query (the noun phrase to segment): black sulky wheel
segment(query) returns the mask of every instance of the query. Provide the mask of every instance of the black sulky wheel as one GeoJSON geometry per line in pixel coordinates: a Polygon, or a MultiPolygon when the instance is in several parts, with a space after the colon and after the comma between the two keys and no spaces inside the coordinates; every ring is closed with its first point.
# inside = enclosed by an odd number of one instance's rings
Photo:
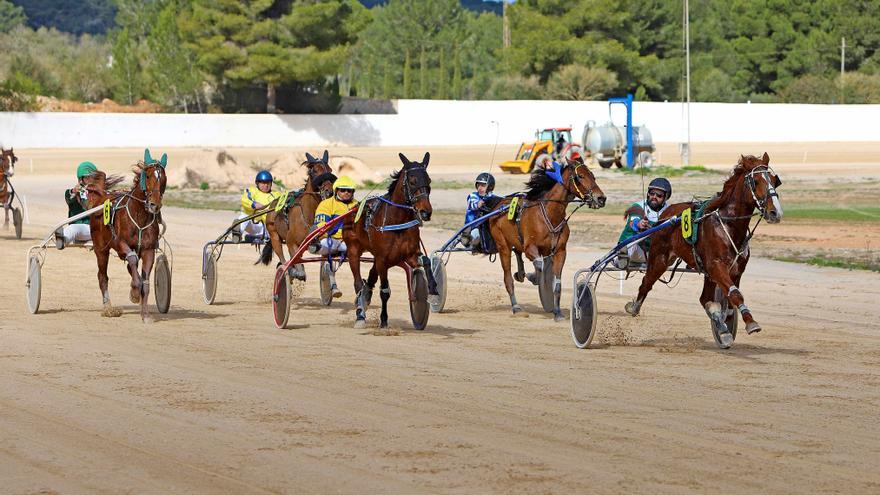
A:
{"type": "Polygon", "coordinates": [[[172,280],[172,272],[167,258],[164,254],[160,254],[156,259],[154,269],[154,282],[155,300],[158,311],[163,314],[167,313],[170,307],[172,280]]]}
{"type": "Polygon", "coordinates": [[[588,281],[581,281],[575,289],[573,295],[572,306],[570,315],[571,327],[571,334],[574,342],[577,347],[582,349],[589,346],[596,332],[597,308],[594,288],[588,281]]]}
{"type": "Polygon", "coordinates": [[[216,260],[212,254],[206,260],[204,272],[202,275],[202,292],[204,302],[208,305],[212,305],[216,297],[218,280],[217,277],[217,269],[216,260]]]}
{"type": "Polygon", "coordinates": [[[553,262],[551,257],[544,257],[543,269],[540,275],[538,290],[541,303],[545,312],[552,313],[555,308],[555,297],[553,292],[554,286],[553,262]]]}
{"type": "Polygon", "coordinates": [[[320,275],[319,279],[320,297],[321,303],[326,306],[329,306],[333,300],[331,288],[331,265],[325,261],[320,262],[320,275]]]}
{"type": "Polygon", "coordinates": [[[441,255],[435,254],[431,258],[431,269],[436,282],[437,296],[429,297],[430,301],[431,311],[437,313],[441,313],[445,306],[447,295],[447,275],[445,265],[443,262],[441,255]]]}
{"type": "Polygon", "coordinates": [[[39,310],[41,299],[41,266],[39,260],[36,256],[30,256],[28,263],[28,276],[26,284],[28,308],[31,314],[36,314],[39,310]]]}
{"type": "Polygon", "coordinates": [[[414,329],[418,330],[422,330],[426,327],[430,314],[430,306],[427,301],[428,297],[428,291],[427,278],[422,268],[415,268],[412,273],[412,280],[413,300],[410,301],[410,311],[414,329]]]}
{"type": "MultiPolygon", "coordinates": [[[[713,300],[721,305],[722,314],[725,316],[725,324],[735,341],[738,325],[738,318],[736,308],[730,306],[729,302],[726,296],[723,292],[721,288],[716,286],[713,300]]],[[[720,338],[721,328],[715,321],[710,319],[713,336],[717,346],[724,348],[720,338]]]]}
{"type": "Polygon", "coordinates": [[[286,328],[289,317],[290,306],[291,284],[290,279],[285,271],[280,266],[276,271],[273,289],[273,316],[276,327],[281,329],[286,328]]]}
{"type": "Polygon", "coordinates": [[[22,235],[22,215],[21,210],[17,208],[13,208],[12,212],[14,228],[15,230],[15,234],[17,239],[21,239],[22,235]]]}

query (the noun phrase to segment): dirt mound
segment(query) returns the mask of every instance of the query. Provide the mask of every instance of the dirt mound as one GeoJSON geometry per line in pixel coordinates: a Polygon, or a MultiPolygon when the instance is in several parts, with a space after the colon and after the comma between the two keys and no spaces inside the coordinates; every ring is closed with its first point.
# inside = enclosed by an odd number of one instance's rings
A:
{"type": "Polygon", "coordinates": [[[138,101],[133,105],[122,105],[112,100],[106,98],[100,102],[96,103],[90,102],[86,103],[60,99],[53,97],[38,96],[37,99],[41,111],[50,112],[89,112],[112,113],[160,113],[164,110],[160,105],[143,99],[138,101]]]}
{"type": "MultiPolygon", "coordinates": [[[[252,183],[256,172],[263,169],[268,170],[288,188],[297,188],[306,181],[305,154],[297,152],[286,153],[267,163],[247,163],[224,150],[207,149],[183,161],[180,166],[168,169],[168,185],[183,188],[202,188],[205,183],[209,189],[222,190],[240,189],[252,183]]],[[[329,161],[336,175],[347,175],[359,184],[368,179],[376,180],[376,174],[359,158],[348,156],[331,156],[329,161]]]]}

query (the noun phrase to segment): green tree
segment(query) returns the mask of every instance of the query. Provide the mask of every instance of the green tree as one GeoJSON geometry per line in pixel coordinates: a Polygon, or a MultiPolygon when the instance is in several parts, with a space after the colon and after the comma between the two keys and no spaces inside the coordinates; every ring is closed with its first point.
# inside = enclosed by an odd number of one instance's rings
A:
{"type": "Polygon", "coordinates": [[[548,98],[564,100],[595,100],[608,96],[610,91],[618,85],[616,74],[602,67],[594,68],[573,64],[562,67],[551,75],[545,93],[548,98]]]}
{"type": "Polygon", "coordinates": [[[6,0],[0,0],[0,33],[7,33],[11,31],[16,27],[25,25],[27,18],[22,7],[17,6],[6,0]]]}
{"type": "Polygon", "coordinates": [[[445,62],[445,50],[441,47],[439,57],[439,67],[437,73],[437,99],[448,99],[447,88],[448,71],[445,62]]]}
{"type": "Polygon", "coordinates": [[[407,48],[405,57],[403,73],[403,98],[408,99],[412,97],[412,74],[411,63],[410,50],[407,48]]]}
{"type": "Polygon", "coordinates": [[[425,99],[423,98],[428,98],[428,78],[427,74],[428,66],[426,49],[422,45],[420,56],[419,79],[419,97],[425,99]]]}
{"type": "Polygon", "coordinates": [[[532,76],[526,77],[519,75],[502,75],[493,80],[485,94],[485,98],[493,100],[534,100],[543,98],[543,91],[537,76],[532,76]]]}
{"type": "Polygon", "coordinates": [[[452,98],[457,100],[461,99],[462,95],[462,78],[460,52],[456,49],[455,51],[454,62],[452,98]]]}
{"type": "Polygon", "coordinates": [[[181,9],[175,1],[166,1],[158,15],[150,20],[149,35],[146,39],[149,59],[151,94],[166,107],[182,109],[185,113],[189,112],[191,106],[201,112],[201,87],[202,75],[195,66],[195,53],[185,44],[177,20],[181,9]]]}
{"type": "Polygon", "coordinates": [[[113,95],[116,100],[131,105],[142,97],[143,86],[141,69],[135,40],[132,39],[129,29],[126,27],[113,34],[111,38],[112,46],[111,51],[113,58],[111,73],[113,95]]]}

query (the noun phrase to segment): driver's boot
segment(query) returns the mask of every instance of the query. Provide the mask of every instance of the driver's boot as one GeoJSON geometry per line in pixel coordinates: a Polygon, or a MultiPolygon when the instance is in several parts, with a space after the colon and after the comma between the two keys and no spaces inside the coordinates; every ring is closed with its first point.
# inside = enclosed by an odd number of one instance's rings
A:
{"type": "Polygon", "coordinates": [[[54,234],[55,238],[56,247],[59,251],[60,250],[64,249],[65,246],[64,241],[63,226],[62,228],[57,229],[54,234]]]}

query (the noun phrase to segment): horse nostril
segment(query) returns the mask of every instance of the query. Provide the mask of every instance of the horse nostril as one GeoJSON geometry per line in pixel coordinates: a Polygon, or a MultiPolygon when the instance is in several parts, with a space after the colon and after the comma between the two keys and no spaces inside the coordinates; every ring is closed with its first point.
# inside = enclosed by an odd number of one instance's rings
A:
{"type": "Polygon", "coordinates": [[[604,207],[604,206],[606,202],[606,197],[604,196],[600,196],[598,199],[598,203],[600,207],[604,207]]]}
{"type": "Polygon", "coordinates": [[[423,221],[429,221],[431,217],[431,213],[433,212],[421,210],[423,211],[420,211],[420,216],[423,221]]]}

